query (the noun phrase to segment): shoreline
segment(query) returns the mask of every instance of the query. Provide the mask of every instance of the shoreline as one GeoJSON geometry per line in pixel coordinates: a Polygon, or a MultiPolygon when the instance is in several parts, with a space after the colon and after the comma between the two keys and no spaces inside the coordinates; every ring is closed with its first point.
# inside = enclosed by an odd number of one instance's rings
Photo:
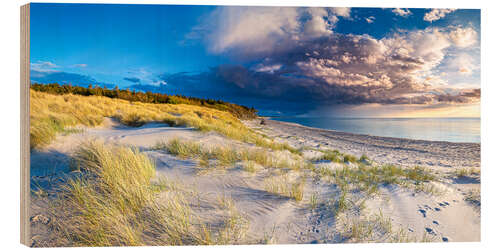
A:
{"type": "MultiPolygon", "coordinates": [[[[260,117],[255,119],[264,119],[267,121],[273,121],[286,124],[293,126],[302,127],[309,129],[323,131],[328,132],[332,132],[340,134],[345,134],[355,136],[363,136],[377,138],[382,139],[386,139],[390,140],[392,139],[397,140],[418,141],[434,143],[439,143],[460,144],[474,144],[481,145],[481,143],[473,142],[455,142],[440,140],[431,140],[419,139],[415,139],[400,137],[382,136],[359,133],[356,133],[338,130],[332,129],[321,128],[303,125],[299,123],[294,122],[290,122],[278,120],[274,120],[275,117],[260,117]]],[[[401,119],[405,119],[407,118],[403,118],[401,119]]],[[[360,118],[363,119],[365,118],[360,118]]]]}
{"type": "Polygon", "coordinates": [[[451,168],[466,167],[480,167],[480,161],[481,143],[455,142],[418,140],[403,138],[375,136],[305,126],[297,123],[280,121],[264,118],[266,121],[266,125],[260,125],[260,119],[243,122],[250,127],[259,130],[264,130],[269,129],[265,133],[272,137],[285,141],[298,148],[305,147],[332,149],[336,149],[359,157],[364,154],[378,162],[386,164],[398,164],[406,166],[416,165],[430,167],[447,167],[451,168]]]}

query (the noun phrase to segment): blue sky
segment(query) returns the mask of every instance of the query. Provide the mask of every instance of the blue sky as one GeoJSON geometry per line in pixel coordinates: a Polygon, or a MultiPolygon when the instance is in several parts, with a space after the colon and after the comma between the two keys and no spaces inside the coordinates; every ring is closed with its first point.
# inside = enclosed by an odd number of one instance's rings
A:
{"type": "Polygon", "coordinates": [[[87,85],[89,83],[156,91],[221,99],[256,107],[264,114],[289,114],[347,116],[398,116],[402,114],[442,116],[479,116],[480,80],[480,11],[459,9],[323,8],[194,6],[154,5],[37,4],[31,4],[31,79],[35,82],[55,82],[87,85]]]}

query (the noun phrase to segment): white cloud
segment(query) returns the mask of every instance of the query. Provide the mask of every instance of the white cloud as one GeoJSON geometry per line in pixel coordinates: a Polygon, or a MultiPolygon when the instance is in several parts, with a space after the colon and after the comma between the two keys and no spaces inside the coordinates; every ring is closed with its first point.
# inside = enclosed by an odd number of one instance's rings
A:
{"type": "Polygon", "coordinates": [[[371,24],[372,23],[375,21],[375,17],[373,16],[369,16],[371,17],[365,18],[366,22],[371,24]]]}
{"type": "Polygon", "coordinates": [[[87,64],[75,64],[70,67],[77,68],[84,68],[88,66],[87,64]]]}
{"type": "Polygon", "coordinates": [[[347,7],[331,7],[333,8],[329,8],[334,15],[343,17],[344,18],[350,18],[350,16],[351,8],[347,7]]]}
{"type": "Polygon", "coordinates": [[[465,53],[461,53],[452,58],[447,65],[447,66],[450,70],[455,72],[461,75],[469,76],[470,75],[475,71],[479,69],[479,62],[476,60],[471,56],[465,53]]]}
{"type": "Polygon", "coordinates": [[[41,72],[51,72],[58,71],[56,70],[59,66],[49,61],[36,61],[38,62],[34,62],[30,63],[30,66],[31,70],[35,70],[41,72]]]}
{"type": "Polygon", "coordinates": [[[391,11],[397,15],[404,17],[406,17],[412,14],[412,12],[408,9],[407,9],[396,8],[391,11]]]}
{"type": "Polygon", "coordinates": [[[230,48],[252,47],[256,50],[265,51],[272,49],[273,45],[281,41],[291,40],[295,40],[298,33],[299,25],[298,19],[299,15],[297,8],[277,7],[219,7],[207,19],[208,25],[213,25],[213,27],[208,27],[211,31],[208,38],[211,51],[218,53],[222,52],[230,48]]]}
{"type": "Polygon", "coordinates": [[[255,69],[256,72],[262,72],[273,73],[278,70],[281,69],[282,65],[283,64],[266,65],[259,64],[255,69]]]}
{"type": "Polygon", "coordinates": [[[454,30],[453,30],[449,33],[449,37],[452,42],[458,47],[464,48],[473,45],[477,42],[477,33],[474,29],[470,27],[466,28],[462,28],[458,27],[454,30]]]}
{"type": "Polygon", "coordinates": [[[320,37],[321,36],[328,35],[333,33],[332,31],[328,29],[328,25],[323,18],[324,17],[318,16],[313,16],[310,20],[306,21],[304,25],[304,34],[309,37],[312,38],[320,37]]]}
{"type": "Polygon", "coordinates": [[[188,38],[197,37],[202,37],[208,41],[210,52],[217,53],[221,53],[233,49],[244,55],[247,51],[242,48],[252,48],[253,52],[267,52],[276,49],[275,45],[279,44],[281,48],[296,41],[307,40],[323,36],[327,36],[333,34],[333,29],[340,17],[346,18],[350,18],[350,8],[322,8],[318,7],[306,8],[284,7],[219,7],[208,16],[199,26],[195,27],[191,33],[187,35],[188,38]],[[206,36],[194,35],[206,31],[206,36]]]}
{"type": "Polygon", "coordinates": [[[430,22],[436,21],[440,19],[445,17],[446,15],[455,11],[457,9],[432,9],[431,11],[425,14],[423,20],[430,22]]]}
{"type": "MultiPolygon", "coordinates": [[[[448,29],[429,28],[425,30],[408,32],[379,40],[366,36],[357,36],[351,35],[344,37],[344,41],[330,43],[326,47],[330,48],[321,52],[316,56],[311,55],[308,59],[295,63],[302,74],[315,79],[320,79],[330,86],[335,87],[333,92],[339,92],[338,88],[350,96],[381,103],[402,103],[427,104],[439,102],[467,102],[477,100],[477,95],[469,96],[464,95],[460,92],[454,93],[443,92],[442,88],[449,86],[447,79],[436,70],[437,66],[442,64],[448,51],[454,44],[450,41],[448,29]],[[341,44],[340,49],[332,50],[337,44],[341,44]]],[[[477,69],[469,58],[461,57],[457,62],[456,70],[464,74],[469,74],[477,69]]]]}

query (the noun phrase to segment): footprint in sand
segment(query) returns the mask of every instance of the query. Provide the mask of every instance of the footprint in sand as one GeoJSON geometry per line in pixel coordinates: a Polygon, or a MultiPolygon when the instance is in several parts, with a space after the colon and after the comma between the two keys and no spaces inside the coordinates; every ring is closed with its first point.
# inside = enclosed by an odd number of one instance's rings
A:
{"type": "Polygon", "coordinates": [[[417,210],[421,213],[424,218],[426,217],[426,211],[422,209],[417,210]]]}
{"type": "Polygon", "coordinates": [[[426,227],[425,229],[427,233],[431,234],[432,235],[436,235],[436,234],[432,228],[426,227]]]}

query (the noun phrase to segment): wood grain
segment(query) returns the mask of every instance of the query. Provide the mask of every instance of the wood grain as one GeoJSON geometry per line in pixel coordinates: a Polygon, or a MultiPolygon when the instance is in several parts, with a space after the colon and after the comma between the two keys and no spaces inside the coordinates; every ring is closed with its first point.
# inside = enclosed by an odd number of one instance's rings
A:
{"type": "Polygon", "coordinates": [[[20,25],[21,23],[20,32],[20,77],[21,123],[21,188],[20,192],[21,198],[20,228],[21,232],[20,239],[22,244],[29,246],[31,241],[29,216],[30,202],[30,135],[29,131],[30,127],[29,112],[30,104],[29,106],[30,68],[30,4],[21,6],[20,25]]]}

